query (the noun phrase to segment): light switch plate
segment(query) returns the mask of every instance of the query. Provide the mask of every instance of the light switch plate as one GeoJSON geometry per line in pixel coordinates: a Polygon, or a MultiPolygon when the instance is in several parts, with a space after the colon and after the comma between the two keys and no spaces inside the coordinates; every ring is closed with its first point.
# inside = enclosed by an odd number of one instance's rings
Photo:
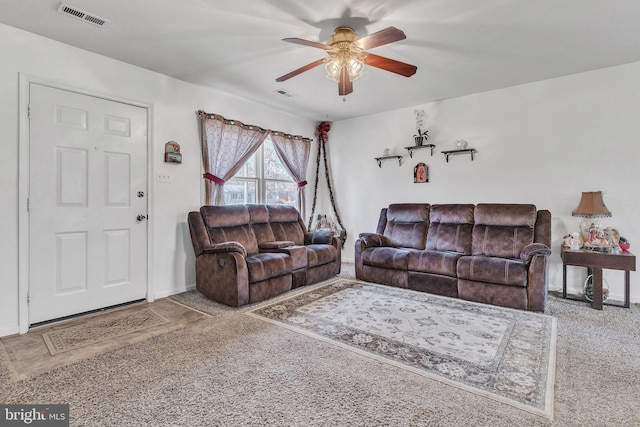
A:
{"type": "Polygon", "coordinates": [[[166,183],[172,182],[173,181],[173,177],[171,173],[165,172],[158,172],[157,175],[157,182],[166,183]]]}

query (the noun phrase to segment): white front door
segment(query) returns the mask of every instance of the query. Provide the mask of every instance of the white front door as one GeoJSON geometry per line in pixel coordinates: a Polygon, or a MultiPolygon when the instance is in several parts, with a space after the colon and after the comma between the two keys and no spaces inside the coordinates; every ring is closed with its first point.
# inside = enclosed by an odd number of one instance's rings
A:
{"type": "Polygon", "coordinates": [[[29,193],[29,324],[36,323],[145,298],[147,291],[147,112],[145,108],[31,83],[29,97],[30,116],[29,193]]]}

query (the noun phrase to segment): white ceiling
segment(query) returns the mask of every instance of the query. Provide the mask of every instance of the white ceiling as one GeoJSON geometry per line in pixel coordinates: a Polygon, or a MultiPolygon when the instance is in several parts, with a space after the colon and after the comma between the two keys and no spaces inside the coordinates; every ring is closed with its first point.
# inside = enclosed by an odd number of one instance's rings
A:
{"type": "Polygon", "coordinates": [[[59,0],[0,0],[0,22],[195,84],[212,87],[314,120],[337,120],[436,101],[605,67],[640,61],[640,0],[219,0],[69,0],[64,3],[112,21],[101,28],[58,13],[59,0]],[[406,33],[405,40],[372,49],[373,53],[416,65],[418,73],[408,78],[367,66],[361,78],[354,82],[354,92],[344,98],[339,96],[337,84],[326,78],[321,66],[281,83],[276,83],[275,78],[324,56],[324,50],[282,42],[286,36],[326,42],[336,26],[351,26],[361,37],[393,25],[406,33]],[[291,93],[290,99],[274,92],[281,89],[291,93]]]}

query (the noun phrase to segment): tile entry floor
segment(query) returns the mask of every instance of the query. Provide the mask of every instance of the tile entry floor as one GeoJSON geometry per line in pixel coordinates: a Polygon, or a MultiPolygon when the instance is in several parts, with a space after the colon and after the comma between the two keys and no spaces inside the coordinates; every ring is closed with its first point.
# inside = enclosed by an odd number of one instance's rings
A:
{"type": "Polygon", "coordinates": [[[189,308],[168,298],[164,298],[151,303],[143,302],[116,308],[34,328],[25,334],[6,337],[0,339],[0,351],[4,351],[12,368],[13,379],[17,381],[100,354],[126,346],[192,324],[210,316],[199,311],[189,308]],[[51,356],[43,338],[43,334],[55,330],[80,325],[88,319],[98,316],[106,317],[120,314],[124,311],[135,311],[143,308],[151,308],[160,315],[170,321],[166,324],[160,325],[104,341],[51,356]]]}

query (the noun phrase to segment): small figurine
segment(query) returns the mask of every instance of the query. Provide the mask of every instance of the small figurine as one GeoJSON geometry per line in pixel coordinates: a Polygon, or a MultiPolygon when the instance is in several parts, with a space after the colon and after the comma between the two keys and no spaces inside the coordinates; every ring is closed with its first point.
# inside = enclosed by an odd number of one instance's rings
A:
{"type": "Polygon", "coordinates": [[[579,250],[583,245],[583,241],[581,237],[579,232],[573,232],[565,237],[565,241],[564,242],[565,246],[570,248],[572,250],[579,250]]]}

